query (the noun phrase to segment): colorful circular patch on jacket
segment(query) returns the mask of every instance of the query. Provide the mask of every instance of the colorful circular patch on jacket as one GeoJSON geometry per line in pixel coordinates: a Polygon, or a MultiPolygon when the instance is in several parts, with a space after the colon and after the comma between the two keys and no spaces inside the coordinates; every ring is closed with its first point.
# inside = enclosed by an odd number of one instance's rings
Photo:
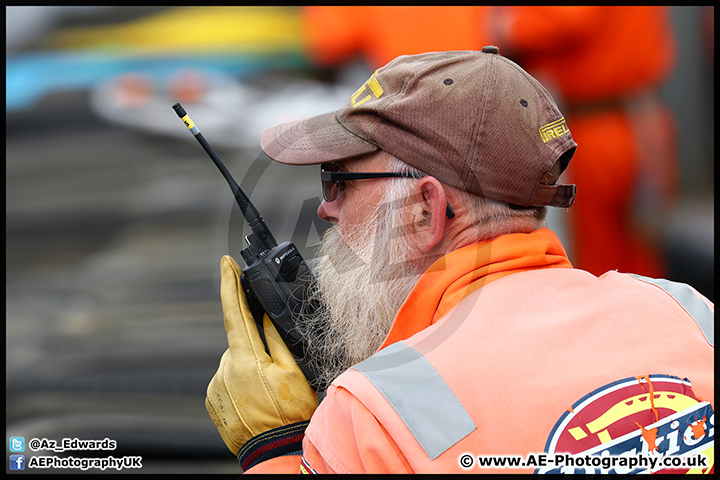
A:
{"type": "Polygon", "coordinates": [[[647,473],[712,473],[714,462],[714,414],[711,404],[696,397],[688,380],[666,375],[650,375],[641,377],[630,377],[601,387],[576,402],[556,423],[546,443],[545,452],[549,462],[534,473],[611,473],[624,474],[647,473]]]}

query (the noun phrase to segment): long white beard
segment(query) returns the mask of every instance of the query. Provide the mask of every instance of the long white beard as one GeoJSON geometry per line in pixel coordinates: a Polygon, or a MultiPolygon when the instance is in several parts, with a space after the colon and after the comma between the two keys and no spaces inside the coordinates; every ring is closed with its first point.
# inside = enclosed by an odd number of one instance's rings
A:
{"type": "Polygon", "coordinates": [[[324,235],[319,250],[319,260],[314,269],[316,284],[312,289],[314,298],[325,306],[314,314],[302,317],[298,322],[298,329],[308,342],[312,366],[319,373],[320,397],[324,396],[326,386],[344,371],[375,353],[386,337],[400,308],[423,272],[414,259],[417,252],[403,235],[402,217],[405,209],[398,206],[397,198],[408,198],[409,182],[401,181],[389,182],[384,197],[366,223],[349,231],[340,231],[338,226],[331,227],[324,235]]]}

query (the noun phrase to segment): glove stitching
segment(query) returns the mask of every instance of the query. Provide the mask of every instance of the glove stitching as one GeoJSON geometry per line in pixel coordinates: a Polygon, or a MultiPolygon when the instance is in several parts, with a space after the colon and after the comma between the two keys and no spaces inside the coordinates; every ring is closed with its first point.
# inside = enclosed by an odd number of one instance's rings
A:
{"type": "Polygon", "coordinates": [[[284,424],[288,423],[287,420],[283,414],[282,410],[278,404],[271,390],[268,382],[266,376],[265,376],[260,364],[261,362],[259,360],[255,363],[257,364],[259,374],[266,389],[276,409],[277,413],[280,418],[282,423],[284,424]]]}
{"type": "MultiPolygon", "coordinates": [[[[222,378],[223,384],[228,395],[230,399],[232,406],[243,425],[250,433],[252,436],[257,435],[246,421],[240,411],[232,393],[229,385],[227,380],[226,369],[227,368],[223,368],[222,373],[222,378]]],[[[233,441],[233,443],[237,445],[237,443],[233,441]]],[[[239,448],[242,445],[238,445],[239,448]]]]}
{"type": "MultiPolygon", "coordinates": [[[[227,438],[227,440],[231,442],[233,446],[239,450],[242,446],[235,441],[232,436],[227,426],[222,421],[218,426],[218,423],[214,421],[217,428],[222,428],[226,435],[221,435],[223,439],[227,438]]],[[[212,418],[214,417],[218,418],[218,422],[222,418],[217,409],[210,399],[208,398],[206,402],[206,407],[212,418]]],[[[231,448],[231,452],[235,450],[231,448]]],[[[242,419],[239,414],[237,415],[242,419]]]]}

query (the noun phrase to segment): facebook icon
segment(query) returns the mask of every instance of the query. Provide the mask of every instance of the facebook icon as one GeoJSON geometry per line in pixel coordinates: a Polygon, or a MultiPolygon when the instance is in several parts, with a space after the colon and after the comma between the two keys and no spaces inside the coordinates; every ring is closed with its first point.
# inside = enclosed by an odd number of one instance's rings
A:
{"type": "Polygon", "coordinates": [[[25,455],[10,455],[9,460],[9,466],[10,470],[24,470],[25,466],[25,455]]]}

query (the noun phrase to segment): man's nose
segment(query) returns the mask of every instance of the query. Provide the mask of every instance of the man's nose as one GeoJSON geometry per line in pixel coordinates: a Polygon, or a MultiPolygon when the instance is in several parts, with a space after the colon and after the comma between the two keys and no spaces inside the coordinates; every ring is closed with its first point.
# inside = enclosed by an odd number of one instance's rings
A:
{"type": "Polygon", "coordinates": [[[338,218],[336,210],[338,209],[338,201],[328,202],[327,203],[324,199],[318,208],[317,213],[319,217],[323,220],[337,224],[338,218]]]}

